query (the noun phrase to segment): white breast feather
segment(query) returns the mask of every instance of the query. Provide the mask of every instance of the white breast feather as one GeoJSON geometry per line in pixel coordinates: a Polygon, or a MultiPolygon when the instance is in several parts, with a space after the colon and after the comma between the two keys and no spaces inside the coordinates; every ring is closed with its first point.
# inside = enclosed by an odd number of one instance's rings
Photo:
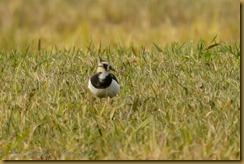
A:
{"type": "Polygon", "coordinates": [[[101,97],[99,98],[109,96],[111,98],[117,95],[120,90],[120,85],[114,80],[112,80],[112,82],[110,86],[104,89],[98,89],[96,88],[92,85],[90,80],[89,79],[88,87],[92,93],[98,97],[101,97]]]}

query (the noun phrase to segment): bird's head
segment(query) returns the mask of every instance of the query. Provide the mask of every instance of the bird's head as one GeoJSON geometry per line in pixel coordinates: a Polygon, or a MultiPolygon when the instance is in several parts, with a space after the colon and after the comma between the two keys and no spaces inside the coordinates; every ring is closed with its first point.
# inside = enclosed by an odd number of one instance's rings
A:
{"type": "Polygon", "coordinates": [[[99,57],[99,61],[97,71],[98,72],[110,71],[110,70],[114,71],[116,70],[112,67],[110,62],[101,58],[102,57],[99,57]]]}

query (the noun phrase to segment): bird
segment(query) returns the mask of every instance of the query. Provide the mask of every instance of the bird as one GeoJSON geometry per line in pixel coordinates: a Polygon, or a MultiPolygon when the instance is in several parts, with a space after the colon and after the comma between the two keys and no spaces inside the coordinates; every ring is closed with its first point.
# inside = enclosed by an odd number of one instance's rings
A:
{"type": "Polygon", "coordinates": [[[103,98],[108,97],[112,98],[118,94],[120,90],[120,85],[116,77],[112,73],[108,72],[111,71],[111,70],[116,72],[114,68],[112,67],[110,62],[99,57],[99,60],[97,70],[95,74],[90,78],[88,83],[88,87],[92,94],[99,98],[103,98]]]}

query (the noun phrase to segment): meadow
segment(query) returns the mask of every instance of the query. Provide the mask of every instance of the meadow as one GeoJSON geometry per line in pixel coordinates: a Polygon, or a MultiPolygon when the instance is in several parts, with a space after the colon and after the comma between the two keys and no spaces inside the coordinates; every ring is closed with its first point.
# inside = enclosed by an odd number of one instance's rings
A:
{"type": "Polygon", "coordinates": [[[221,0],[214,2],[200,0],[196,3],[190,0],[176,1],[150,1],[142,0],[139,4],[134,1],[67,1],[63,0],[45,1],[28,1],[28,5],[24,5],[25,0],[0,1],[0,71],[0,126],[0,160],[14,159],[54,160],[58,159],[73,160],[83,159],[88,160],[139,160],[193,160],[240,160],[240,57],[239,0],[234,6],[231,0],[221,0]],[[101,99],[95,98],[89,91],[87,87],[89,78],[95,72],[98,60],[98,55],[111,61],[116,70],[115,74],[120,82],[121,88],[119,95],[112,99],[107,98],[101,99]]]}

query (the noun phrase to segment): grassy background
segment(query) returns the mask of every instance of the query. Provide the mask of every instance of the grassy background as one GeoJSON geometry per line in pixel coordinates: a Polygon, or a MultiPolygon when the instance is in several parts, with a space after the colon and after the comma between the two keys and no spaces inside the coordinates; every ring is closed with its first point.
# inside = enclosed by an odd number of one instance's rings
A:
{"type": "Polygon", "coordinates": [[[1,0],[0,5],[1,34],[0,69],[0,123],[1,127],[0,134],[0,159],[7,159],[227,159],[240,160],[240,56],[239,1],[235,4],[228,0],[222,0],[215,2],[200,0],[196,2],[187,0],[179,1],[131,1],[66,1],[62,0],[46,1],[29,1],[21,0],[5,1],[1,0]],[[87,88],[88,79],[95,72],[98,54],[110,60],[117,70],[116,75],[121,85],[121,90],[118,96],[112,99],[97,99],[92,96],[87,88]],[[204,48],[217,42],[221,44],[209,49],[204,48]],[[38,51],[37,42],[41,37],[41,47],[38,51]]]}
{"type": "Polygon", "coordinates": [[[164,44],[176,41],[182,42],[191,40],[196,41],[202,39],[209,42],[216,34],[219,34],[219,39],[223,41],[239,41],[240,31],[240,1],[236,0],[218,0],[214,1],[198,0],[199,1],[191,0],[145,0],[135,1],[125,0],[121,1],[111,0],[71,0],[54,0],[50,1],[46,0],[13,0],[9,1],[5,0],[0,0],[0,46],[6,50],[11,50],[17,47],[21,49],[27,47],[30,43],[36,48],[37,41],[41,38],[43,41],[43,48],[51,48],[54,46],[61,48],[65,47],[68,48],[75,46],[81,48],[88,46],[90,42],[97,44],[102,43],[105,47],[120,44],[127,47],[133,44],[138,46],[143,45],[151,45],[153,41],[160,44],[164,44]]]}
{"type": "Polygon", "coordinates": [[[240,159],[240,59],[239,45],[224,44],[201,53],[202,42],[195,46],[191,43],[183,45],[175,43],[162,49],[156,48],[148,49],[144,47],[131,49],[118,48],[112,50],[108,48],[102,50],[104,56],[108,55],[110,60],[115,64],[118,71],[117,75],[122,87],[119,96],[111,100],[107,99],[94,99],[87,89],[87,81],[94,71],[97,61],[95,48],[85,51],[74,49],[52,52],[46,51],[21,53],[17,52],[1,53],[1,71],[0,82],[1,86],[0,103],[1,145],[2,149],[0,154],[2,159],[240,159]],[[121,58],[121,54],[127,56],[121,58]]]}

